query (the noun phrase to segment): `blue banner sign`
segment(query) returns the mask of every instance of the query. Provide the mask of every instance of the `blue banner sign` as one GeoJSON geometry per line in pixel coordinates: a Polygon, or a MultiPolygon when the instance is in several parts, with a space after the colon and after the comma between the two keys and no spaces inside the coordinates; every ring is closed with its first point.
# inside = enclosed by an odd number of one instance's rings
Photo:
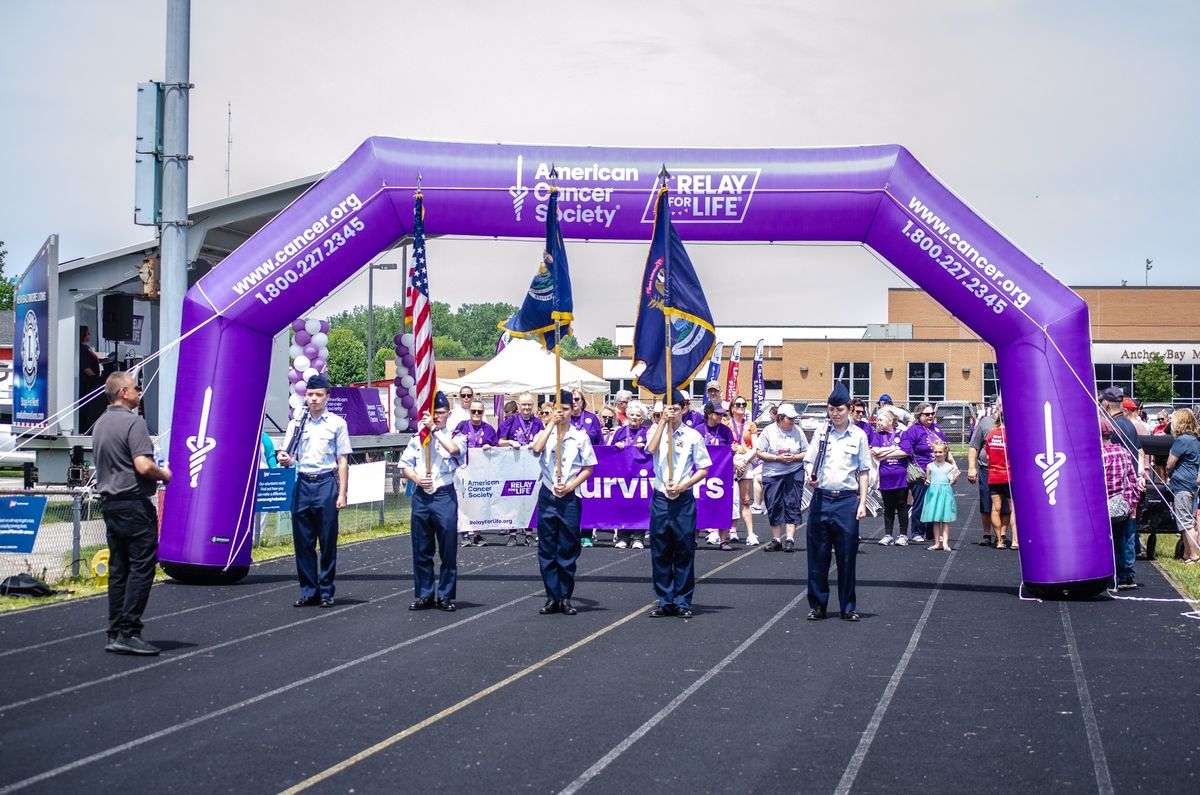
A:
{"type": "Polygon", "coordinates": [[[292,499],[296,481],[296,471],[294,467],[281,468],[262,468],[258,470],[258,474],[255,499],[255,511],[264,513],[291,511],[292,499]]]}
{"type": "Polygon", "coordinates": [[[44,496],[9,496],[0,498],[0,553],[12,553],[27,554],[32,552],[39,528],[43,518],[48,498],[44,496]]]}

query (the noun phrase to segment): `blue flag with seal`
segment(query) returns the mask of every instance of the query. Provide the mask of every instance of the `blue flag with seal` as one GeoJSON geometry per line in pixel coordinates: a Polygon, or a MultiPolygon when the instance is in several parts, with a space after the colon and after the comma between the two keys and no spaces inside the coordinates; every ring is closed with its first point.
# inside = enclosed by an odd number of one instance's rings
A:
{"type": "Polygon", "coordinates": [[[546,350],[553,350],[558,346],[560,338],[572,334],[571,323],[573,319],[573,302],[567,257],[559,225],[557,210],[558,188],[551,188],[547,214],[546,238],[543,259],[519,310],[498,326],[513,336],[537,340],[546,350]]]}
{"type": "Polygon", "coordinates": [[[715,345],[716,337],[712,316],[697,275],[682,242],[671,223],[667,199],[668,192],[665,186],[660,189],[656,205],[654,233],[639,292],[639,305],[634,334],[633,359],[636,385],[658,396],[690,383],[699,369],[705,365],[715,345]],[[670,322],[670,366],[672,383],[668,387],[666,375],[666,317],[670,322]]]}

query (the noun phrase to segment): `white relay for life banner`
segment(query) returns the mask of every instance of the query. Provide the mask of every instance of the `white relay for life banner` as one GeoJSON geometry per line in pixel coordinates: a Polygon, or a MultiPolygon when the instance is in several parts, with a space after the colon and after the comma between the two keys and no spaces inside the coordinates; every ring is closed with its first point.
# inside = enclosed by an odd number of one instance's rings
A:
{"type": "Polygon", "coordinates": [[[502,447],[485,450],[476,447],[469,451],[468,463],[456,472],[456,486],[458,494],[459,531],[507,531],[529,527],[536,508],[540,471],[538,458],[527,448],[518,449],[502,447]]]}

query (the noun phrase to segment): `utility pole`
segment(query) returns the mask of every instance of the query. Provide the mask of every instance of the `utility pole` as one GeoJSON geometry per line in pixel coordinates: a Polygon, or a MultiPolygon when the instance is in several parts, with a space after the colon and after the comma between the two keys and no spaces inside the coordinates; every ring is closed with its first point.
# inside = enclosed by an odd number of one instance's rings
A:
{"type": "Polygon", "coordinates": [[[231,148],[232,144],[231,127],[231,103],[227,102],[227,151],[225,171],[226,179],[226,194],[228,198],[231,194],[230,184],[231,162],[231,148]]]}
{"type": "Polygon", "coordinates": [[[1152,265],[1153,260],[1148,258],[1145,261],[1145,286],[1149,287],[1148,286],[1148,279],[1149,273],[1153,266],[1152,265]]]}
{"type": "Polygon", "coordinates": [[[160,229],[160,305],[159,348],[165,350],[159,361],[158,432],[163,433],[170,427],[177,376],[178,347],[169,347],[180,337],[183,299],[187,286],[188,228],[188,161],[189,93],[193,85],[189,82],[190,59],[190,0],[168,0],[166,26],[166,60],[163,93],[162,215],[160,229]]]}

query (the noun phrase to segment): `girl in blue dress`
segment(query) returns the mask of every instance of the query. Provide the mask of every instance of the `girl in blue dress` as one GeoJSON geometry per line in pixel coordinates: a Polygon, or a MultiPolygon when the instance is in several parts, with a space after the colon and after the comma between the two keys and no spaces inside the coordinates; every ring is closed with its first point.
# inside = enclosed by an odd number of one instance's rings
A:
{"type": "Polygon", "coordinates": [[[949,540],[949,525],[957,519],[957,505],[952,486],[959,477],[959,469],[948,458],[948,446],[943,442],[937,442],[932,445],[933,459],[926,467],[926,483],[928,487],[920,517],[921,523],[932,523],[934,543],[929,549],[951,551],[949,540]]]}

